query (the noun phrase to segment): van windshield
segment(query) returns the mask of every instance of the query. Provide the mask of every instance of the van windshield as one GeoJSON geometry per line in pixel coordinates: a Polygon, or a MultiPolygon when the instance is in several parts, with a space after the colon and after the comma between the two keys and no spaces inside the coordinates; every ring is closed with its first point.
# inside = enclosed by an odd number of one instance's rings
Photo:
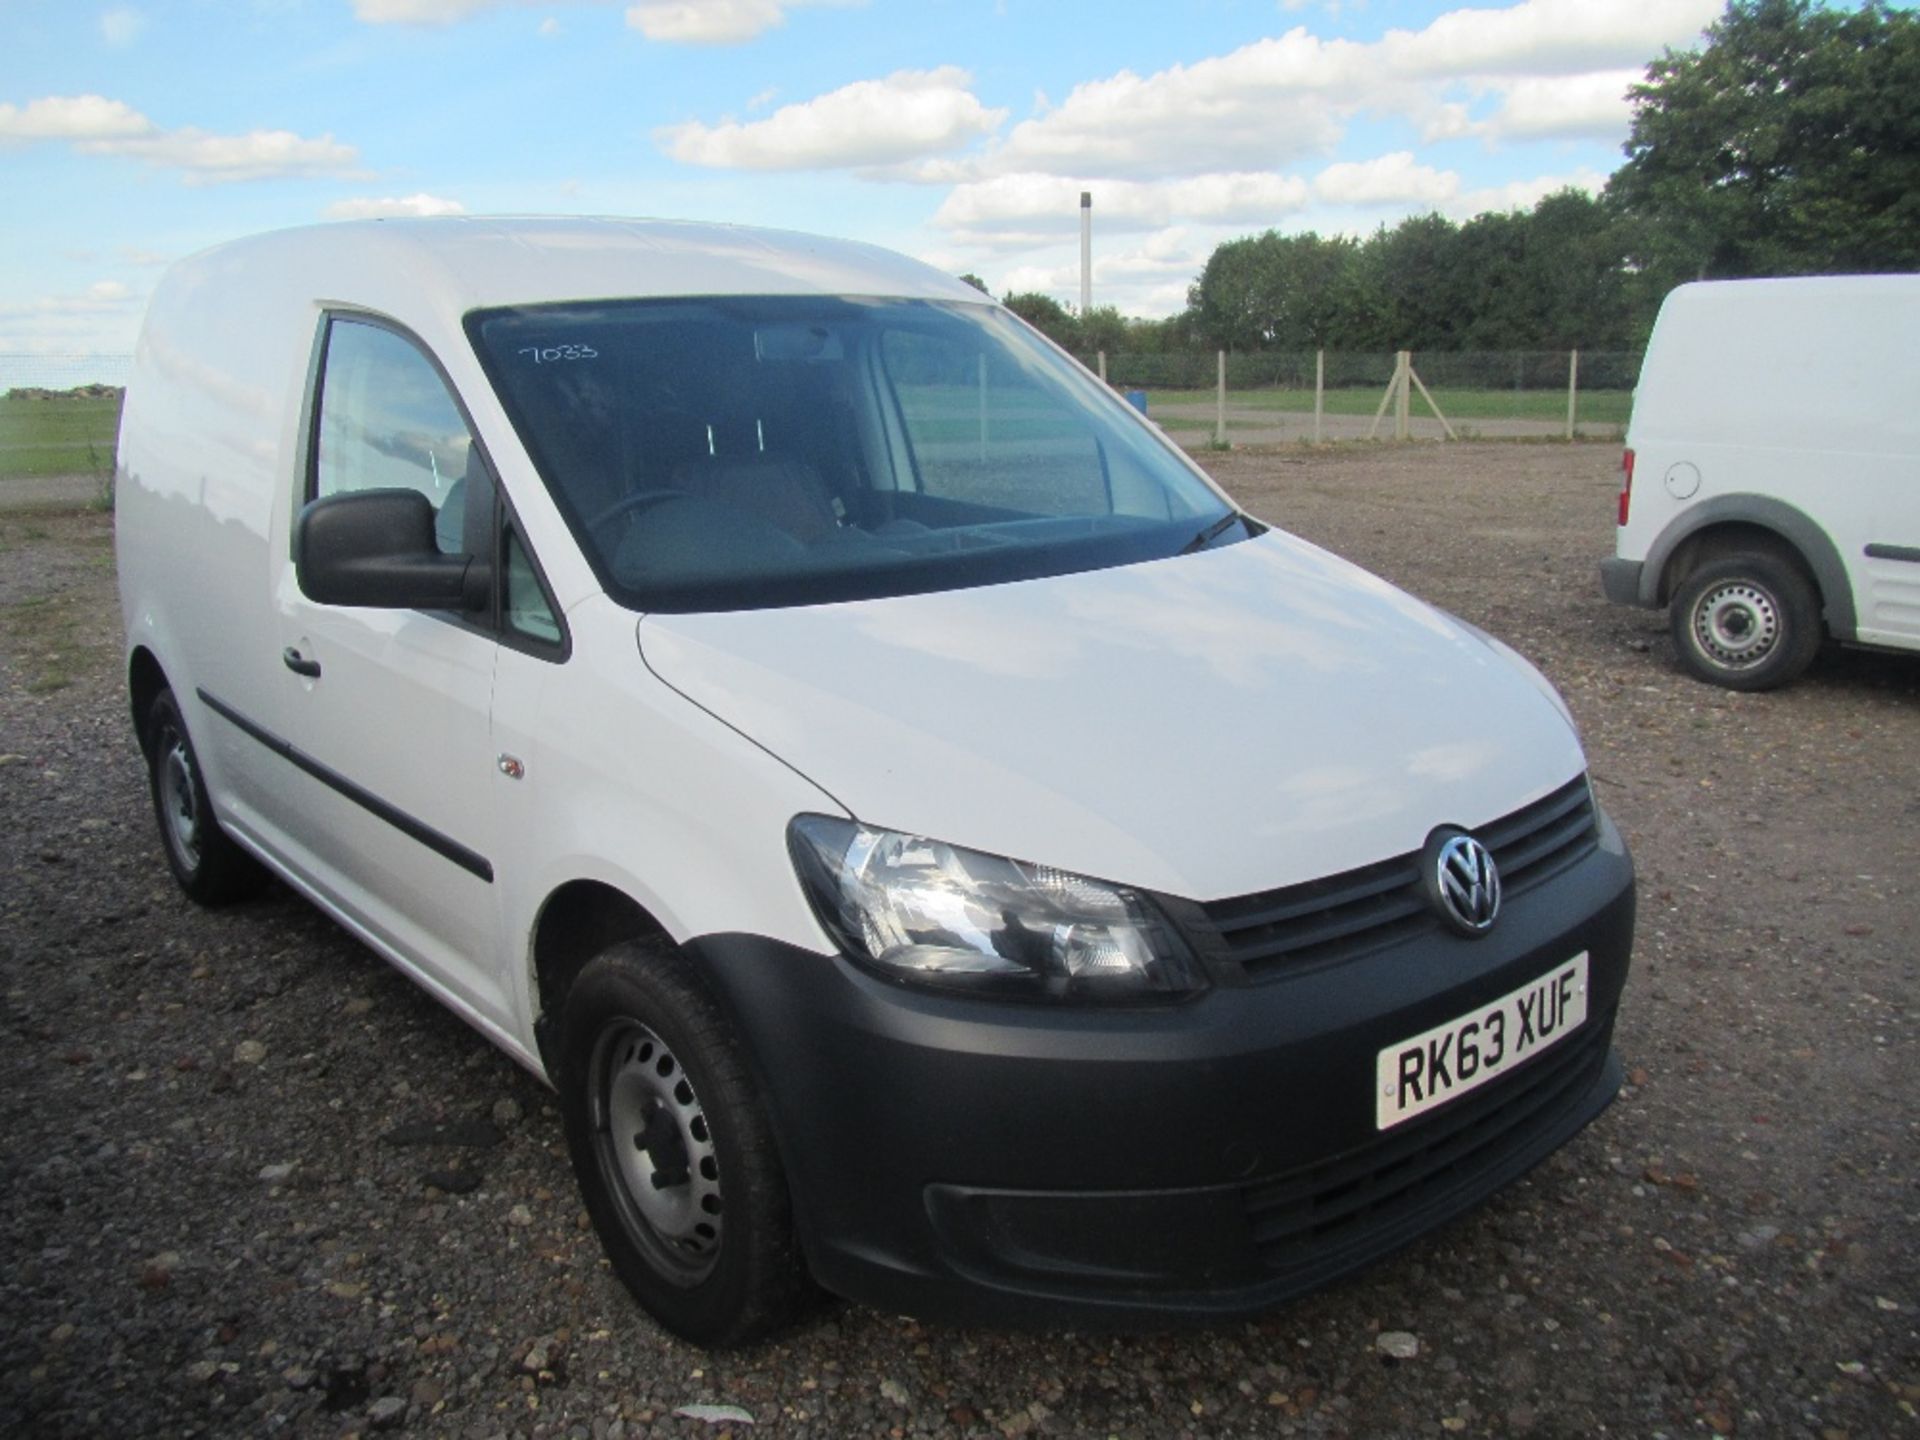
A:
{"type": "Polygon", "coordinates": [[[551,305],[475,312],[466,321],[470,337],[528,452],[609,594],[633,609],[674,612],[753,609],[949,589],[1122,565],[1245,538],[1250,528],[1116,397],[995,305],[862,298],[728,297],[551,305]]]}

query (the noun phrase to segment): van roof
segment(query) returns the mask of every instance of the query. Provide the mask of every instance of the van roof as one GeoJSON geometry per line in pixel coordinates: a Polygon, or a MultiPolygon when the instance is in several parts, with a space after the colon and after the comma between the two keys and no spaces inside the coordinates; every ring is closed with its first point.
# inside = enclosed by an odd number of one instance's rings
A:
{"type": "Polygon", "coordinates": [[[336,290],[351,273],[386,285],[399,278],[463,309],[569,300],[688,295],[783,294],[857,294],[983,300],[973,287],[908,257],[872,245],[793,232],[720,224],[615,217],[459,216],[351,221],[276,231],[231,242],[195,258],[220,259],[313,277],[316,285],[336,290]]]}
{"type": "Polygon", "coordinates": [[[1806,449],[1911,447],[1911,338],[1920,321],[1920,275],[1888,274],[1697,282],[1678,287],[1667,296],[1657,319],[1636,390],[1627,441],[1637,449],[1656,444],[1736,444],[1806,449]]]}

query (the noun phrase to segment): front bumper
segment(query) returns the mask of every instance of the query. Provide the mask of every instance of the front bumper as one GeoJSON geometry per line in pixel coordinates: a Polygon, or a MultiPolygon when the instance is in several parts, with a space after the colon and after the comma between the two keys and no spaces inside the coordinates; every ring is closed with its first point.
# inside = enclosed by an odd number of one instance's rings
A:
{"type": "Polygon", "coordinates": [[[1122,1010],[979,1001],[914,991],[875,979],[846,962],[752,936],[710,936],[693,943],[737,1020],[769,1106],[812,1270],[827,1288],[888,1309],[955,1321],[1120,1323],[1251,1314],[1362,1266],[1470,1207],[1544,1158],[1607,1106],[1621,1081],[1609,1036],[1629,965],[1634,905],[1632,866],[1616,830],[1602,817],[1598,845],[1563,873],[1511,900],[1492,933],[1476,941],[1431,934],[1344,963],[1303,966],[1167,1008],[1122,1010]],[[1580,1030],[1499,1079],[1384,1133],[1374,1127],[1376,1053],[1514,989],[1583,950],[1589,955],[1589,1017],[1580,1030]]]}

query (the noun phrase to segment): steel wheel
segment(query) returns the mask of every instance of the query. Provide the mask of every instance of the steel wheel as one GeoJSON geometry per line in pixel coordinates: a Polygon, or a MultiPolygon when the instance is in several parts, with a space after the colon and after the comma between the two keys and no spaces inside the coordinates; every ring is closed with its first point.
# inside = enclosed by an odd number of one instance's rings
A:
{"type": "Polygon", "coordinates": [[[591,1068],[594,1103],[594,1145],[596,1160],[631,1231],[665,1279],[692,1286],[712,1273],[722,1242],[722,1202],[719,1164],[706,1116],[684,1066],[656,1033],[636,1020],[621,1018],[608,1023],[597,1042],[591,1068]]]}
{"type": "Polygon", "coordinates": [[[191,898],[205,905],[219,905],[257,893],[267,878],[262,867],[221,829],[212,807],[196,752],[173,692],[164,688],[151,702],[141,735],[147,759],[153,804],[167,863],[177,882],[191,898]]]}
{"type": "Polygon", "coordinates": [[[584,965],[564,999],[556,1078],[572,1164],[590,1217],[619,1279],[667,1330],[701,1345],[737,1345],[761,1337],[790,1319],[808,1291],[785,1177],[763,1106],[733,1027],[686,956],[662,939],[617,943],[584,965]]]}
{"type": "Polygon", "coordinates": [[[1772,593],[1748,580],[1735,579],[1714,585],[1695,601],[1689,616],[1696,643],[1722,667],[1732,670],[1747,670],[1764,662],[1777,645],[1781,631],[1779,607],[1772,593]]]}
{"type": "Polygon", "coordinates": [[[1678,587],[1673,599],[1672,630],[1681,661],[1696,677],[1734,690],[1758,691],[1784,684],[1802,672],[1816,655],[1824,637],[1818,592],[1799,566],[1784,556],[1757,552],[1724,556],[1697,567],[1678,587]]]}
{"type": "Polygon", "coordinates": [[[158,801],[163,839],[186,869],[196,870],[201,863],[200,810],[197,800],[198,784],[192,754],[181,731],[170,722],[156,737],[159,794],[158,801]]]}

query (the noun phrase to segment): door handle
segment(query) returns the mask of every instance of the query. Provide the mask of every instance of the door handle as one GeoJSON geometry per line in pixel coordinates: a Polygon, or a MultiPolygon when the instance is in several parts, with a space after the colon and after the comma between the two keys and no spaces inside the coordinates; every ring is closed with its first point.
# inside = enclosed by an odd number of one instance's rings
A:
{"type": "Polygon", "coordinates": [[[321,674],[321,666],[318,661],[306,659],[297,648],[291,646],[284,649],[282,657],[284,665],[295,673],[308,678],[318,678],[321,674]]]}

